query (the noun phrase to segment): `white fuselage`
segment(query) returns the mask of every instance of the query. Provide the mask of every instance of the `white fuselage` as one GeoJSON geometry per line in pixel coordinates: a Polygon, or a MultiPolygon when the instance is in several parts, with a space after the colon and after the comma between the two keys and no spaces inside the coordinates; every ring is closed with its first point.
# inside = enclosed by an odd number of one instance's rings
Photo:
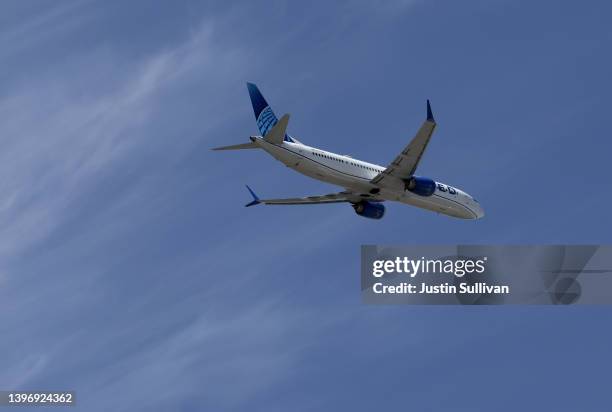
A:
{"type": "Polygon", "coordinates": [[[422,196],[406,190],[389,189],[370,183],[373,178],[386,169],[384,167],[301,144],[284,141],[279,145],[270,143],[259,137],[252,136],[251,140],[274,157],[289,167],[309,177],[329,183],[337,185],[358,193],[362,193],[363,200],[378,201],[386,200],[391,201],[396,201],[455,217],[467,219],[477,219],[483,216],[484,212],[478,202],[465,192],[443,183],[437,182],[435,192],[429,196],[422,196]]]}

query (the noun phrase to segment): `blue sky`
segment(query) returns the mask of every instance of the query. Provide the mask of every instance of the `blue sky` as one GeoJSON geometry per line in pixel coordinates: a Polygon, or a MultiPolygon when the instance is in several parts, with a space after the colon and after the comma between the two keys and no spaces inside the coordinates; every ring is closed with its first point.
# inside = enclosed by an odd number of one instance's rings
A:
{"type": "Polygon", "coordinates": [[[513,243],[611,243],[608,218],[612,195],[609,184],[611,63],[608,2],[450,1],[402,0],[305,3],[269,2],[2,2],[0,17],[0,295],[0,389],[75,389],[80,410],[253,410],[278,411],[406,409],[425,410],[606,410],[612,338],[607,307],[374,307],[361,304],[359,285],[359,248],[360,244],[513,243]],[[260,152],[216,153],[210,147],[243,142],[257,131],[244,83],[255,81],[278,114],[291,113],[290,133],[305,143],[386,165],[414,134],[425,116],[425,99],[430,98],[439,125],[418,172],[461,188],[478,198],[488,214],[482,221],[462,221],[391,203],[381,221],[358,218],[347,205],[245,209],[247,182],[262,196],[281,197],[328,193],[335,188],[296,174],[260,152]]]}

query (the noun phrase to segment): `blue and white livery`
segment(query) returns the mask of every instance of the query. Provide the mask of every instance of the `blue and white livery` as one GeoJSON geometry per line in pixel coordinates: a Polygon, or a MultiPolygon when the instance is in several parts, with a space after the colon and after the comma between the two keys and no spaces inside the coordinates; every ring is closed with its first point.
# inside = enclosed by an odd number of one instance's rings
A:
{"type": "Polygon", "coordinates": [[[343,191],[326,195],[297,198],[275,199],[261,199],[247,186],[253,198],[246,206],[261,204],[272,205],[294,205],[336,203],[350,203],[358,215],[374,219],[383,218],[385,211],[384,201],[396,201],[450,216],[465,219],[478,219],[484,216],[484,210],[473,197],[455,187],[414,174],[436,126],[429,101],[427,101],[427,117],[414,138],[394,160],[386,167],[358,160],[346,155],[340,155],[303,144],[286,132],[289,119],[289,113],[278,119],[255,84],[246,83],[261,136],[251,136],[249,143],[220,147],[212,150],[262,149],[287,166],[309,177],[343,187],[343,191]]]}

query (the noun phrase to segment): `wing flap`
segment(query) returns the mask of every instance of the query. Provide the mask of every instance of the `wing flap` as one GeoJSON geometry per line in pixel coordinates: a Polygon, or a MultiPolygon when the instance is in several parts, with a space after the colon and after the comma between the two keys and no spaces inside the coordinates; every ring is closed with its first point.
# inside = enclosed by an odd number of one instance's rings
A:
{"type": "Polygon", "coordinates": [[[301,198],[270,199],[260,199],[260,203],[268,205],[298,205],[319,204],[340,203],[349,202],[349,200],[344,198],[331,198],[326,196],[313,196],[301,198]]]}

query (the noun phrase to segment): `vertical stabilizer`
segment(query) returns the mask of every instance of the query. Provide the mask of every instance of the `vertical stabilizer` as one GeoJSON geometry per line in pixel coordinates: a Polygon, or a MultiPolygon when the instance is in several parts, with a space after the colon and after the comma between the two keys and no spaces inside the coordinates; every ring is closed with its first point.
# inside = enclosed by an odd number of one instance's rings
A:
{"type": "MultiPolygon", "coordinates": [[[[247,86],[257,124],[261,135],[263,136],[267,135],[272,128],[278,123],[278,119],[256,85],[252,83],[247,83],[247,86]]],[[[285,133],[283,141],[295,142],[295,139],[285,133]]]]}

